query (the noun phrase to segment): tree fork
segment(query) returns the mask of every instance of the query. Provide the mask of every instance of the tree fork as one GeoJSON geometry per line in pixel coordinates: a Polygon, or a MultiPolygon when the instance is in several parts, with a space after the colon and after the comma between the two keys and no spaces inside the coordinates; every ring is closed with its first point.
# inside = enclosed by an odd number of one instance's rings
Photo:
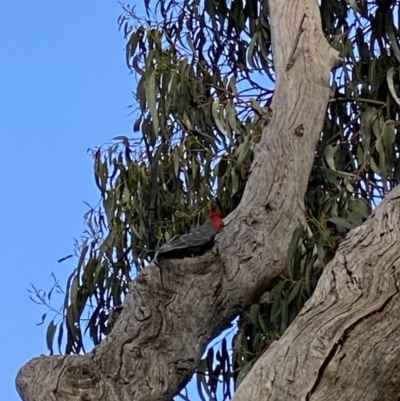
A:
{"type": "Polygon", "coordinates": [[[227,219],[227,226],[222,234],[218,236],[215,250],[200,257],[165,261],[158,266],[153,264],[140,273],[133,282],[124,303],[124,307],[110,335],[92,351],[85,355],[41,356],[32,360],[22,367],[17,376],[17,388],[24,401],[61,400],[65,401],[102,400],[169,401],[187,382],[193,373],[207,344],[242,309],[254,302],[259,294],[269,288],[273,280],[285,267],[287,249],[293,231],[303,216],[303,200],[313,162],[315,149],[322,128],[329,95],[329,72],[339,61],[337,54],[326,42],[322,34],[318,4],[313,0],[291,1],[269,0],[274,60],[276,75],[276,87],[271,107],[273,114],[255,150],[251,172],[241,204],[227,219]],[[296,134],[298,126],[302,126],[302,135],[296,134]],[[299,26],[302,32],[296,40],[299,26]],[[290,71],[285,71],[289,59],[290,71]]]}

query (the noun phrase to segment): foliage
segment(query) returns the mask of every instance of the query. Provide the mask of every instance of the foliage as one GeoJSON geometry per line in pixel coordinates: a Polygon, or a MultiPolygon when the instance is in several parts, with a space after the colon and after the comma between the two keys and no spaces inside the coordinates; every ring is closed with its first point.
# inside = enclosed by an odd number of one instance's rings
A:
{"type": "MultiPolygon", "coordinates": [[[[133,129],[137,138],[118,137],[113,144],[93,150],[96,183],[100,191],[101,205],[97,210],[91,208],[86,215],[87,229],[76,248],[77,266],[68,281],[60,321],[50,323],[48,333],[49,350],[56,334],[60,349],[64,338],[66,353],[84,351],[84,335],[88,332],[95,346],[109,333],[108,310],[121,304],[133,276],[151,261],[157,248],[174,234],[184,232],[203,222],[212,204],[217,204],[227,215],[240,203],[252,159],[252,145],[259,140],[273,92],[274,74],[270,28],[267,3],[256,0],[160,0],[154,4],[145,0],[146,17],[138,17],[134,7],[125,6],[118,23],[127,40],[126,62],[137,78],[133,129]]],[[[345,62],[333,72],[330,99],[305,200],[307,224],[294,232],[289,251],[287,269],[268,296],[240,316],[230,350],[225,339],[217,352],[209,350],[198,369],[198,386],[200,397],[229,399],[231,385],[236,386],[244,377],[261,353],[285,331],[312,293],[321,271],[332,258],[339,244],[349,229],[362,223],[376,203],[397,183],[400,169],[398,119],[400,100],[398,96],[400,55],[398,17],[400,10],[395,0],[352,1],[338,0],[320,0],[323,29],[327,39],[339,52],[345,62]]]]}

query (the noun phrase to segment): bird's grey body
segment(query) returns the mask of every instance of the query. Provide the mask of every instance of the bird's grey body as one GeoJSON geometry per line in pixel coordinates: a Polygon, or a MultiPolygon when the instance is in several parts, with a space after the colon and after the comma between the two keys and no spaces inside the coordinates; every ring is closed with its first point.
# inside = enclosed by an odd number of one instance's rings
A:
{"type": "Polygon", "coordinates": [[[208,248],[211,248],[214,242],[214,237],[220,231],[211,221],[207,221],[201,226],[194,229],[187,234],[173,237],[169,242],[161,246],[156,255],[159,258],[170,258],[197,255],[203,252],[208,248]]]}

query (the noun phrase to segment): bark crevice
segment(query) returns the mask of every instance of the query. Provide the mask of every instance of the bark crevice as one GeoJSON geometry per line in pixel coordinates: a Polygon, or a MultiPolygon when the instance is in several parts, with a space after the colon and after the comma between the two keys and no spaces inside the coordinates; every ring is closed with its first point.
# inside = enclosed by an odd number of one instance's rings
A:
{"type": "Polygon", "coordinates": [[[400,256],[397,249],[400,239],[400,186],[390,193],[366,222],[349,233],[339,248],[332,262],[326,267],[314,293],[294,322],[278,342],[272,344],[268,351],[262,355],[235,394],[234,401],[253,401],[261,399],[256,389],[261,384],[266,390],[264,400],[353,400],[393,400],[400,389],[400,383],[393,383],[393,371],[398,371],[400,367],[399,329],[400,325],[400,296],[397,281],[400,274],[400,256]],[[368,245],[368,251],[359,252],[368,245]],[[279,383],[274,379],[279,376],[279,383]]]}

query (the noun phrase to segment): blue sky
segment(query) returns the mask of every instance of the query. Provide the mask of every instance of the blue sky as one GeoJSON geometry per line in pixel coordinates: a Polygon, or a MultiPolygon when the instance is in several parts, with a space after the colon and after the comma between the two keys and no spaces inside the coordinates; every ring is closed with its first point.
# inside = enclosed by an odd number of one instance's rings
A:
{"type": "Polygon", "coordinates": [[[20,399],[14,388],[14,379],[19,368],[31,358],[47,351],[45,341],[46,325],[36,326],[45,309],[29,301],[27,290],[32,282],[38,287],[48,290],[52,286],[51,271],[64,283],[74,266],[74,259],[58,264],[57,260],[73,251],[73,239],[79,237],[83,229],[83,214],[87,210],[83,202],[97,203],[98,195],[93,178],[92,162],[87,152],[88,148],[100,145],[118,135],[132,136],[131,126],[133,117],[129,115],[135,81],[125,65],[124,54],[124,38],[119,34],[116,19],[122,11],[117,1],[96,2],[92,0],[80,1],[75,0],[35,1],[21,0],[17,2],[2,2],[0,9],[0,52],[2,59],[0,76],[1,170],[0,225],[4,231],[0,241],[1,263],[0,303],[3,311],[0,333],[0,377],[2,400],[15,401],[20,399]]]}
{"type": "MultiPolygon", "coordinates": [[[[84,203],[96,204],[100,198],[94,182],[92,161],[86,150],[106,143],[115,136],[124,135],[131,137],[134,116],[130,116],[135,79],[126,67],[124,53],[125,41],[118,31],[117,20],[122,11],[117,1],[104,2],[68,0],[30,2],[22,0],[18,2],[3,2],[0,6],[0,50],[2,57],[0,77],[0,134],[1,140],[0,177],[2,188],[0,199],[0,224],[4,234],[0,236],[1,264],[0,301],[3,311],[0,333],[0,387],[3,401],[20,401],[14,382],[18,369],[30,359],[41,354],[48,354],[44,336],[49,320],[40,326],[36,325],[47,310],[30,301],[28,291],[31,282],[38,288],[48,291],[53,283],[51,276],[53,271],[63,287],[74,266],[74,258],[60,264],[56,261],[72,252],[74,238],[79,238],[84,228],[83,215],[87,209],[84,203]]],[[[189,388],[191,401],[199,399],[193,383],[189,388]]],[[[58,307],[62,299],[54,299],[53,306],[58,307]]],[[[137,11],[142,9],[140,1],[137,11]]]]}

